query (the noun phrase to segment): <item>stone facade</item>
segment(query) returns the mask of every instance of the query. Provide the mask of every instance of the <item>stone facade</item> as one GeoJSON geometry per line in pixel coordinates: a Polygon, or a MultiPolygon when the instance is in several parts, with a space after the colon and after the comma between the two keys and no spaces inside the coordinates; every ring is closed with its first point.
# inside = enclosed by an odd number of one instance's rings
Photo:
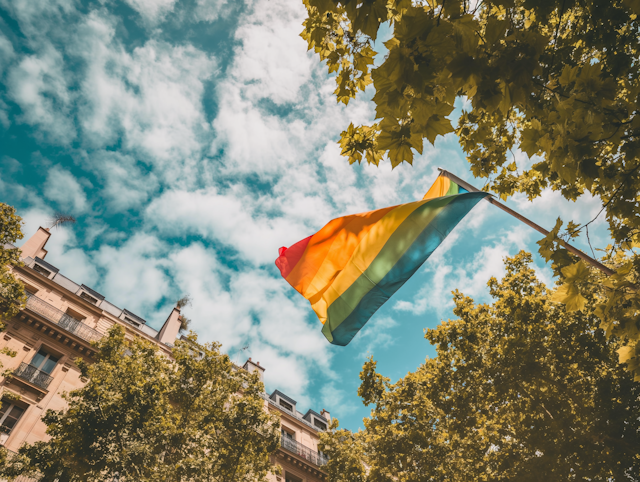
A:
{"type": "MultiPolygon", "coordinates": [[[[7,328],[0,336],[0,348],[7,348],[16,353],[15,357],[0,354],[3,369],[11,372],[5,377],[0,377],[0,390],[2,401],[0,412],[0,445],[15,453],[22,444],[48,439],[41,417],[47,409],[65,409],[64,393],[80,388],[86,383],[74,362],[79,356],[90,362],[96,353],[90,342],[100,338],[115,324],[122,326],[129,337],[138,336],[155,343],[159,349],[169,355],[180,329],[180,311],[175,307],[159,331],[147,325],[143,318],[106,300],[104,296],[89,287],[66,278],[56,267],[45,261],[45,245],[51,235],[47,229],[41,228],[22,247],[22,258],[25,266],[14,269],[14,274],[24,283],[28,296],[27,306],[17,316],[7,322],[7,328]]],[[[330,416],[324,409],[321,414],[310,410],[303,414],[297,410],[295,401],[277,390],[270,395],[264,394],[265,410],[278,411],[281,415],[283,440],[281,447],[271,461],[281,467],[281,475],[271,475],[270,480],[277,482],[313,482],[326,480],[326,474],[321,470],[327,459],[317,451],[319,433],[327,428],[330,416]]],[[[242,368],[263,374],[265,368],[249,359],[242,368]]]]}

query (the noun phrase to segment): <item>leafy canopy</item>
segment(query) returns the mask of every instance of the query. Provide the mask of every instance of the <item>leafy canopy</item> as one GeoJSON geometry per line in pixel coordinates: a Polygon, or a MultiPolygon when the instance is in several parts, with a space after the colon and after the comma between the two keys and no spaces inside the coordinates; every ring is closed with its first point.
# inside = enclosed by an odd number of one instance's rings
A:
{"type": "Polygon", "coordinates": [[[372,405],[371,417],[365,420],[365,430],[354,435],[344,430],[323,435],[324,450],[332,455],[327,466],[331,482],[348,481],[340,473],[346,467],[360,466],[360,482],[415,482],[454,480],[502,481],[579,480],[606,481],[639,480],[640,466],[640,384],[617,362],[615,353],[621,342],[605,336],[594,313],[595,296],[588,294],[583,310],[570,312],[563,305],[552,302],[550,292],[534,275],[529,254],[521,253],[506,261],[506,274],[503,280],[490,279],[491,304],[475,304],[473,300],[456,291],[454,295],[456,320],[451,320],[426,333],[426,338],[436,347],[437,355],[394,384],[376,372],[376,363],[370,359],[363,367],[359,394],[365,404],[372,405]],[[364,472],[362,460],[369,466],[364,472]]]}
{"type": "MultiPolygon", "coordinates": [[[[619,274],[603,286],[591,285],[588,291],[599,290],[603,297],[599,315],[609,331],[627,340],[624,359],[635,359],[629,366],[640,380],[640,297],[637,286],[640,263],[633,249],[640,248],[640,19],[640,0],[490,0],[303,0],[308,12],[302,36],[336,76],[336,99],[344,104],[373,83],[377,122],[372,125],[350,126],[341,134],[342,153],[353,163],[363,159],[377,166],[386,154],[393,167],[413,160],[415,150],[421,154],[425,137],[432,145],[437,137],[455,131],[475,177],[488,178],[487,188],[504,198],[520,191],[533,200],[547,187],[560,191],[565,198],[573,201],[586,192],[602,200],[613,243],[606,259],[619,274]],[[389,51],[380,66],[374,68],[373,44],[383,22],[392,26],[393,36],[384,44],[389,51]],[[534,161],[525,170],[518,169],[511,149],[518,147],[534,161]],[[448,119],[457,98],[467,99],[456,127],[448,119]]],[[[559,225],[540,252],[553,262],[557,274],[564,280],[564,269],[575,270],[554,299],[580,310],[581,296],[576,281],[586,279],[586,268],[561,247],[559,225]],[[550,247],[558,251],[553,257],[550,247]]],[[[568,239],[588,230],[588,226],[570,222],[564,235],[568,239]]]]}
{"type": "Polygon", "coordinates": [[[279,420],[264,409],[263,386],[257,375],[236,368],[216,343],[198,344],[194,334],[176,342],[172,359],[158,353],[154,345],[141,339],[127,340],[121,327],[114,327],[99,344],[99,353],[94,364],[77,361],[83,375],[89,379],[86,386],[67,395],[68,407],[65,411],[47,411],[44,420],[51,440],[23,446],[0,472],[0,477],[36,473],[44,480],[56,480],[60,482],[113,480],[142,482],[146,481],[179,482],[245,482],[264,481],[271,468],[269,457],[279,446],[279,420]]]}
{"type": "Polygon", "coordinates": [[[13,245],[17,240],[22,239],[23,235],[21,231],[22,220],[16,213],[13,207],[0,202],[0,322],[5,319],[8,319],[18,313],[26,301],[24,287],[21,282],[16,279],[10,269],[13,266],[18,266],[22,264],[19,249],[6,246],[7,245],[13,245]]]}

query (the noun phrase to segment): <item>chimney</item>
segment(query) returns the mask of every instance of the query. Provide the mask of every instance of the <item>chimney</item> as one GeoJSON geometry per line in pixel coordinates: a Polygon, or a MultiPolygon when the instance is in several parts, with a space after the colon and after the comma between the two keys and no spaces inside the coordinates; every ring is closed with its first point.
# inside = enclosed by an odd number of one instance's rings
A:
{"type": "Polygon", "coordinates": [[[179,331],[180,330],[181,322],[179,318],[180,316],[180,308],[174,307],[171,313],[163,325],[157,337],[161,343],[169,343],[174,344],[179,331]]]}
{"type": "Polygon", "coordinates": [[[263,376],[263,374],[265,370],[265,368],[261,366],[259,362],[255,363],[253,362],[251,358],[248,358],[248,359],[243,366],[243,370],[244,369],[250,373],[253,373],[257,371],[259,375],[260,381],[264,383],[263,376]]]}
{"type": "Polygon", "coordinates": [[[330,412],[324,409],[322,409],[321,414],[330,424],[331,420],[330,412]]]}
{"type": "Polygon", "coordinates": [[[44,248],[51,234],[47,228],[39,227],[38,231],[27,240],[21,247],[22,254],[22,258],[30,257],[34,259],[37,257],[44,259],[47,253],[47,252],[44,248]]]}

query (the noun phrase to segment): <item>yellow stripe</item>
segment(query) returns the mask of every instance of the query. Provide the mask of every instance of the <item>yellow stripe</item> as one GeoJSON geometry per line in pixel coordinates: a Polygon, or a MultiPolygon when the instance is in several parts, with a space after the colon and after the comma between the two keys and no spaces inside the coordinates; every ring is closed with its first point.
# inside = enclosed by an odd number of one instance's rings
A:
{"type": "Polygon", "coordinates": [[[328,306],[345,292],[351,285],[367,268],[376,257],[393,233],[408,216],[427,201],[419,201],[401,205],[386,215],[372,227],[360,243],[349,260],[341,271],[336,271],[332,263],[324,263],[318,271],[316,277],[310,285],[306,297],[311,303],[312,307],[323,324],[326,320],[328,306]],[[335,280],[331,280],[331,276],[335,276],[335,280]],[[312,291],[314,295],[308,296],[312,291]]]}
{"type": "Polygon", "coordinates": [[[433,199],[439,197],[446,196],[450,187],[450,180],[446,177],[440,175],[433,184],[423,198],[423,200],[433,199]]]}

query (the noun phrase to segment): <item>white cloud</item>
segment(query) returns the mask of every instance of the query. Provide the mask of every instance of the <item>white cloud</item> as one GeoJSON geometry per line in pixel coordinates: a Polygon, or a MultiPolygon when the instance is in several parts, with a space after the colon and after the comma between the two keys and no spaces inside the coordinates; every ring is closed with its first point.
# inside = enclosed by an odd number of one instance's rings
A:
{"type": "MultiPolygon", "coordinates": [[[[321,334],[319,322],[308,324],[307,319],[308,309],[305,309],[306,300],[289,298],[290,289],[284,280],[276,280],[263,270],[233,271],[220,262],[214,252],[206,249],[201,244],[194,244],[170,254],[172,281],[180,294],[189,293],[193,301],[186,314],[193,320],[192,328],[204,339],[214,339],[222,342],[224,351],[235,352],[246,345],[250,348],[236,355],[245,358],[250,356],[266,368],[265,381],[271,387],[277,386],[293,396],[303,397],[308,386],[310,372],[321,367],[328,371],[331,357],[326,340],[321,334]]],[[[233,359],[240,364],[245,360],[233,359]]]]}
{"type": "Polygon", "coordinates": [[[354,413],[359,408],[357,404],[353,402],[353,397],[347,392],[337,386],[335,382],[331,382],[323,385],[320,391],[320,402],[323,408],[327,407],[333,417],[339,418],[354,413]]]}
{"type": "Polygon", "coordinates": [[[49,212],[44,209],[32,208],[23,213],[18,212],[23,221],[22,232],[24,236],[22,240],[18,241],[16,245],[21,246],[25,242],[41,227],[47,228],[54,212],[49,212]]]}
{"type": "Polygon", "coordinates": [[[10,40],[0,31],[0,77],[11,61],[15,56],[15,52],[12,44],[10,40]]]}
{"type": "MultiPolygon", "coordinates": [[[[487,283],[492,276],[500,280],[504,275],[504,258],[515,255],[519,251],[527,248],[527,243],[533,234],[527,226],[520,226],[508,231],[500,230],[495,237],[491,233],[478,244],[478,238],[470,237],[470,233],[475,232],[473,217],[469,217],[469,221],[459,226],[447,238],[425,265],[424,273],[430,275],[423,288],[419,290],[412,301],[399,300],[392,306],[395,310],[408,312],[419,315],[431,310],[442,316],[453,307],[451,292],[456,289],[477,300],[484,301],[488,299],[487,283]],[[469,244],[464,246],[473,254],[471,262],[462,262],[458,259],[446,255],[460,240],[469,244]],[[479,244],[481,248],[475,252],[474,248],[479,244]],[[468,242],[473,238],[473,243],[468,242]]],[[[540,278],[546,283],[549,279],[545,271],[534,266],[540,278]]]]}
{"type": "Polygon", "coordinates": [[[359,333],[353,342],[356,348],[362,350],[357,357],[361,359],[375,354],[380,349],[387,349],[396,342],[388,331],[393,327],[397,326],[397,322],[392,318],[388,316],[377,316],[374,321],[368,323],[359,333]]]}
{"type": "MultiPolygon", "coordinates": [[[[53,229],[46,247],[48,253],[45,259],[58,268],[63,275],[77,283],[89,285],[96,283],[98,276],[97,271],[89,255],[83,250],[78,247],[78,243],[73,224],[66,224],[53,229]]],[[[39,227],[49,227],[53,214],[50,210],[31,209],[20,215],[24,222],[22,230],[25,237],[17,244],[20,246],[36,233],[39,227]]]]}
{"type": "MultiPolygon", "coordinates": [[[[546,230],[552,230],[559,216],[563,221],[563,231],[571,219],[578,224],[584,224],[596,219],[588,228],[589,239],[587,239],[587,230],[582,230],[580,236],[570,243],[592,256],[590,242],[594,249],[604,249],[611,241],[605,212],[600,213],[602,206],[601,198],[592,196],[588,191],[574,202],[566,200],[559,191],[554,191],[549,188],[543,190],[540,197],[530,201],[522,194],[517,194],[511,199],[516,209],[546,230]]],[[[542,235],[535,234],[541,238],[542,235]]]]}
{"type": "Polygon", "coordinates": [[[222,15],[224,6],[228,3],[227,0],[197,0],[194,12],[195,20],[202,21],[211,22],[217,19],[222,15]]]}
{"type": "Polygon", "coordinates": [[[214,188],[192,192],[182,191],[168,191],[152,202],[147,210],[146,217],[149,223],[165,234],[182,236],[189,233],[194,233],[209,239],[215,239],[236,250],[243,259],[258,265],[274,262],[277,257],[277,249],[289,238],[295,242],[309,235],[302,224],[283,218],[256,214],[252,215],[256,204],[260,200],[248,195],[219,194],[214,188]]]}
{"type": "Polygon", "coordinates": [[[127,4],[141,15],[145,22],[152,25],[164,20],[167,14],[173,10],[176,0],[124,0],[127,4]]]}
{"type": "Polygon", "coordinates": [[[54,166],[48,170],[46,183],[44,187],[44,195],[50,200],[56,202],[64,212],[72,215],[84,213],[88,208],[86,193],[80,184],[70,172],[58,166],[54,166]]]}
{"type": "Polygon", "coordinates": [[[335,81],[326,75],[326,67],[318,62],[312,53],[308,52],[306,43],[299,35],[305,14],[303,5],[291,0],[257,0],[249,3],[248,13],[241,21],[235,36],[238,43],[228,76],[215,87],[219,101],[217,118],[212,123],[216,136],[209,151],[214,154],[224,150],[224,173],[250,173],[269,178],[276,177],[288,187],[293,185],[287,182],[290,176],[300,179],[299,170],[317,183],[319,174],[316,159],[325,146],[334,143],[341,130],[345,129],[351,119],[358,123],[372,119],[373,111],[370,103],[359,100],[351,102],[348,110],[337,104],[332,93],[335,89],[335,81]]]}
{"type": "Polygon", "coordinates": [[[175,46],[151,39],[128,54],[116,39],[114,20],[93,11],[79,30],[74,52],[87,61],[87,72],[80,86],[84,101],[79,113],[80,122],[88,141],[96,147],[110,145],[122,137],[124,148],[144,156],[147,162],[160,165],[167,176],[175,179],[182,172],[192,169],[203,147],[201,136],[206,136],[209,129],[202,108],[203,83],[213,75],[215,67],[213,57],[189,45],[175,46]]]}
{"type": "Polygon", "coordinates": [[[134,157],[113,151],[94,151],[86,153],[84,157],[86,164],[92,166],[95,172],[100,173],[100,177],[104,182],[102,193],[112,211],[119,212],[144,206],[152,193],[157,189],[159,184],[156,175],[135,161],[134,157]]]}
{"type": "Polygon", "coordinates": [[[277,104],[299,100],[301,87],[310,80],[312,67],[317,61],[308,53],[306,44],[299,36],[305,16],[305,10],[301,2],[286,0],[258,0],[249,3],[250,14],[245,17],[236,31],[235,38],[241,42],[241,46],[236,51],[235,60],[230,74],[236,81],[245,85],[245,93],[248,99],[255,101],[262,98],[269,98],[277,104]]]}
{"type": "Polygon", "coordinates": [[[97,289],[113,303],[122,308],[126,308],[143,317],[152,314],[151,320],[158,318],[164,320],[169,313],[156,313],[155,307],[169,292],[170,280],[166,272],[166,263],[162,257],[167,248],[156,238],[147,234],[140,233],[133,236],[120,246],[116,247],[103,244],[93,255],[94,261],[99,270],[101,276],[97,289]]]}
{"type": "Polygon", "coordinates": [[[65,31],[67,23],[65,18],[74,14],[76,10],[77,0],[0,0],[0,6],[11,14],[18,22],[27,42],[34,46],[38,44],[44,39],[56,36],[65,31]]]}
{"type": "Polygon", "coordinates": [[[72,101],[63,69],[64,62],[60,53],[50,44],[43,47],[40,53],[23,57],[21,61],[9,70],[7,84],[8,96],[21,107],[22,113],[19,120],[34,126],[38,126],[54,143],[69,144],[76,136],[75,128],[69,115],[72,101]]]}

